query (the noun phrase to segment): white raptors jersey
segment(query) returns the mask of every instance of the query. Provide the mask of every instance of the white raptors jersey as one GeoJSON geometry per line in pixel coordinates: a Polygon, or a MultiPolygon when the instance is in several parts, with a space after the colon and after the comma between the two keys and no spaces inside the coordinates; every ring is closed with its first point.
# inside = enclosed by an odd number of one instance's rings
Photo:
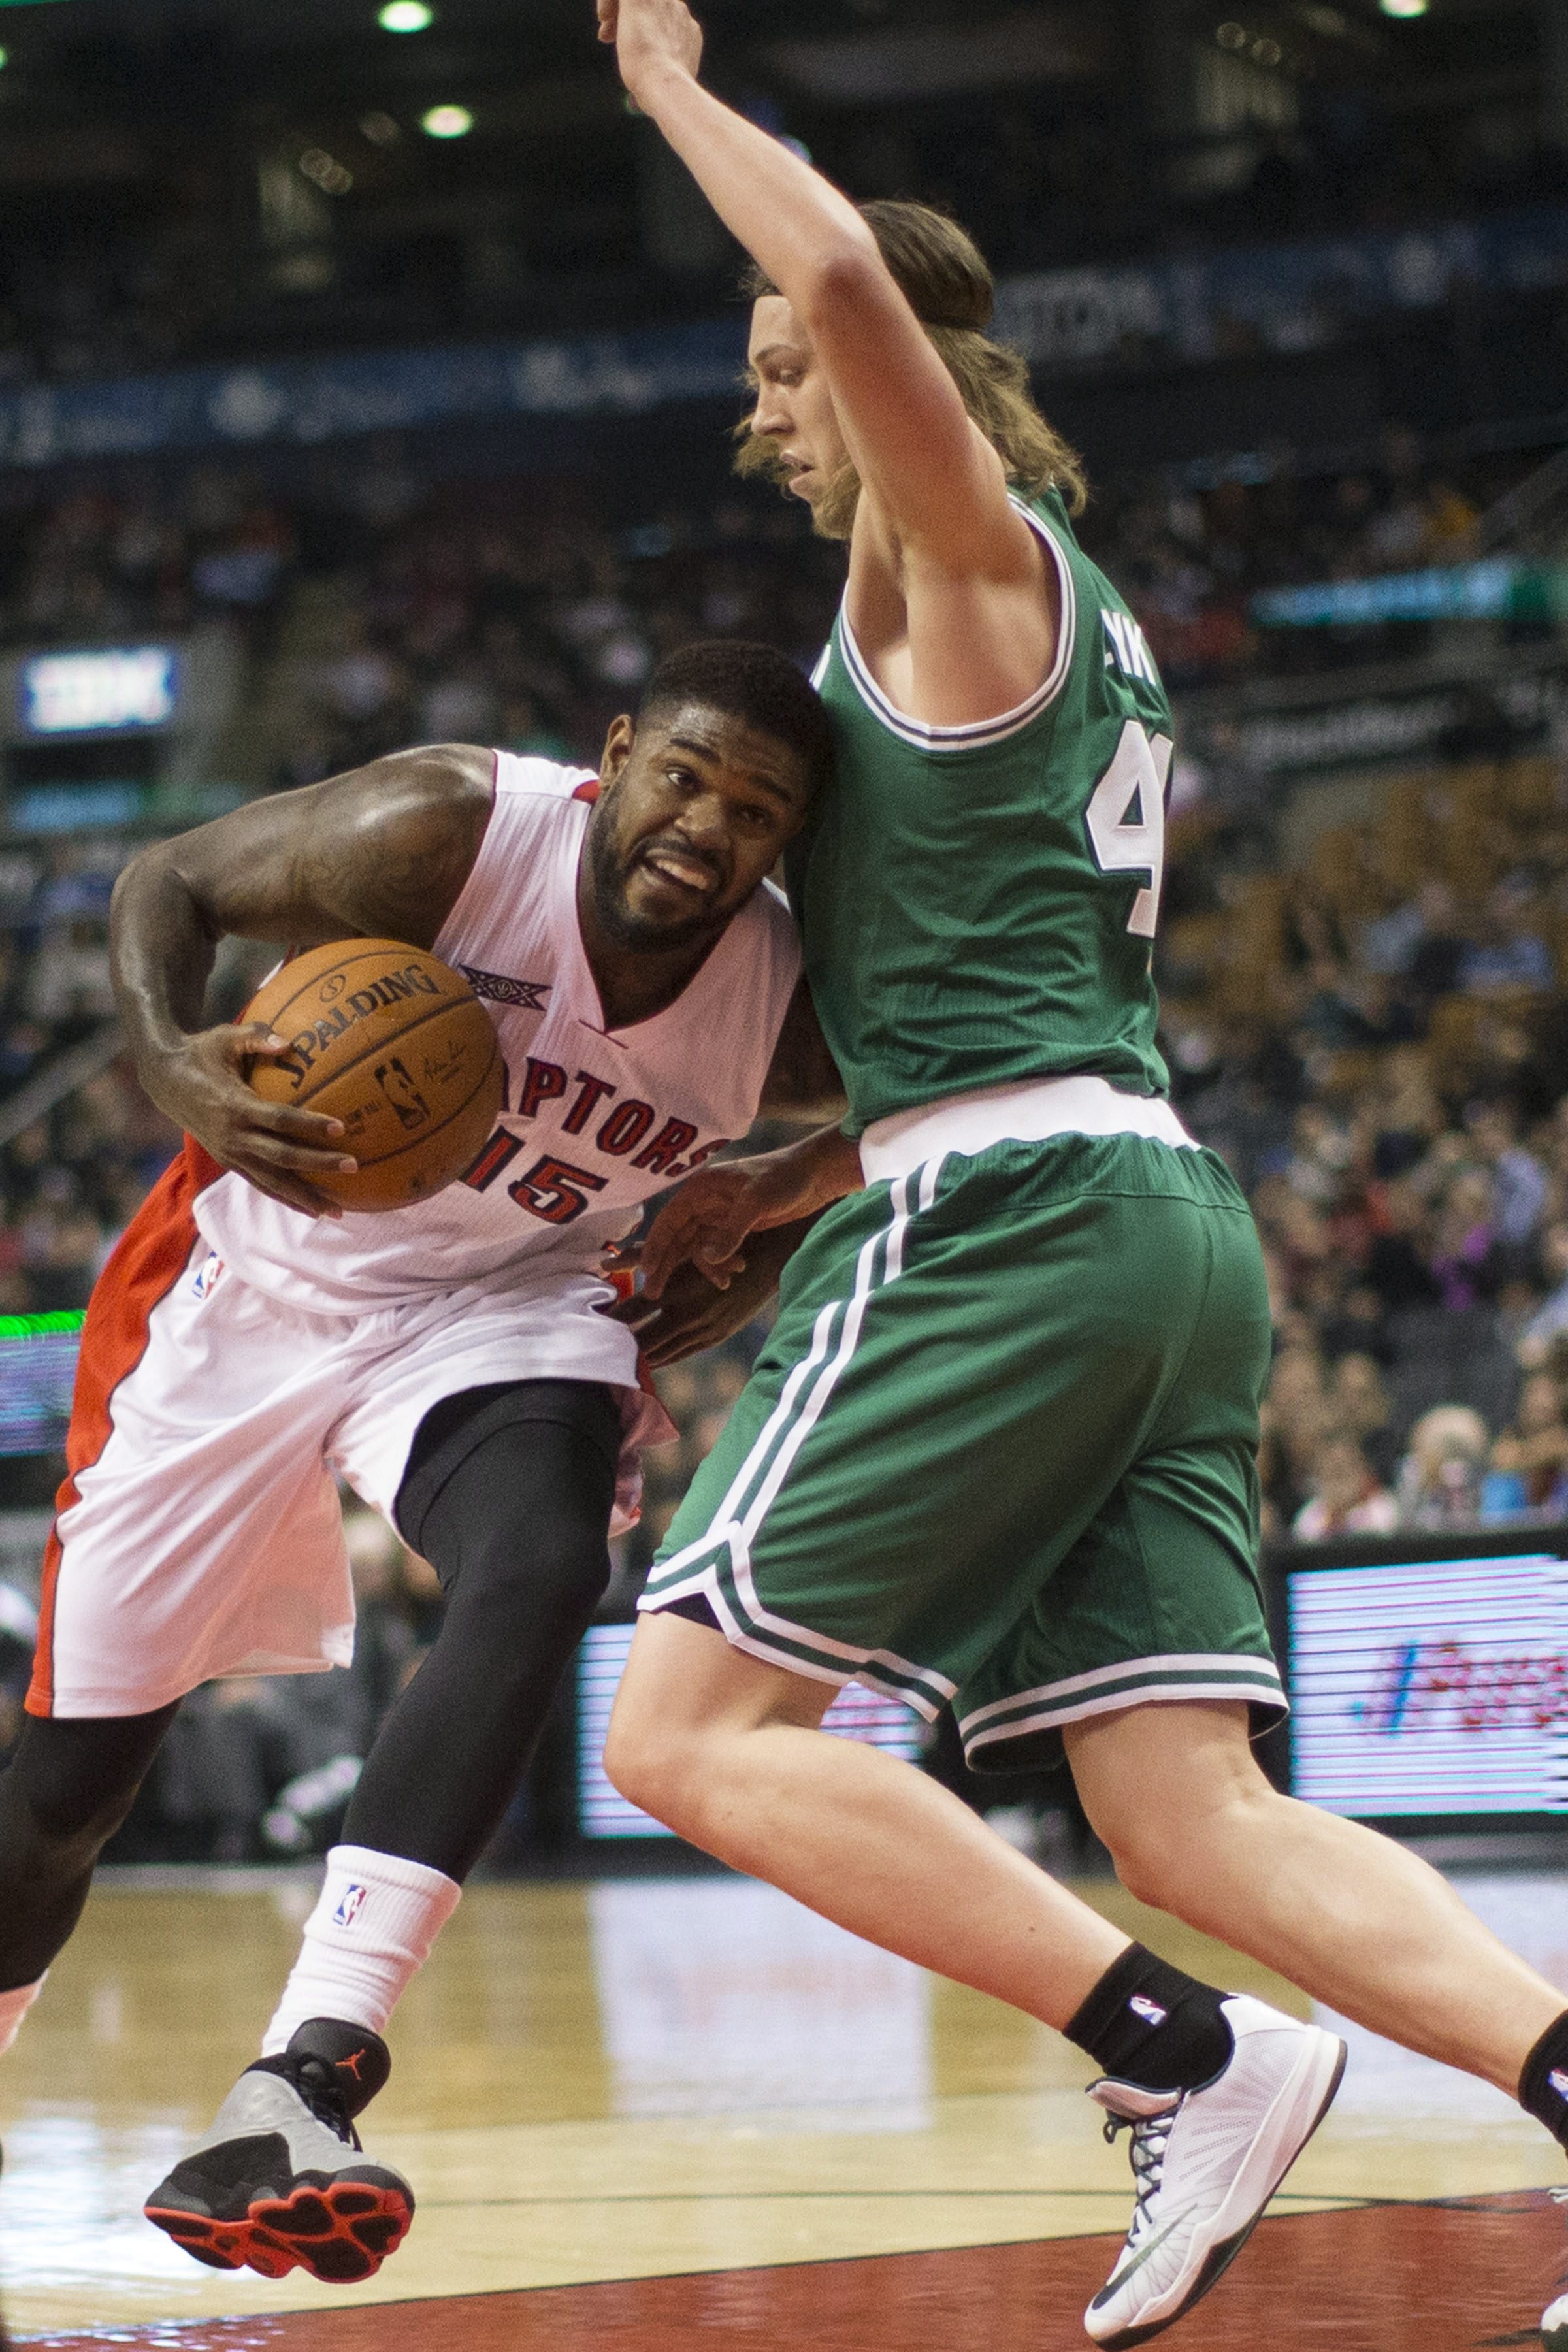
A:
{"type": "Polygon", "coordinates": [[[643,1202],[750,1128],[801,965],[796,935],[782,899],[764,885],[732,920],[683,993],[663,1012],[624,1030],[609,1032],[581,938],[575,900],[579,858],[598,786],[588,772],[498,752],[493,810],[473,869],[433,950],[467,978],[497,1025],[507,1070],[506,1101],[492,1137],[465,1177],[428,1201],[389,1213],[314,1221],[268,1198],[237,1174],[225,1173],[196,1199],[195,1223],[211,1248],[242,1279],[295,1307],[331,1313],[466,1287],[490,1293],[537,1282],[544,1255],[565,1275],[595,1267],[604,1244],[633,1229],[643,1202]]]}

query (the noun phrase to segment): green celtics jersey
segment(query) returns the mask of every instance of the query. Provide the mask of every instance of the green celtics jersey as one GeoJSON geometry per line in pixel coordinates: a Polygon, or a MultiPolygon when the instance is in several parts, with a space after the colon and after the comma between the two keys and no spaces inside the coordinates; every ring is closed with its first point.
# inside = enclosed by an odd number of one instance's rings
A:
{"type": "Polygon", "coordinates": [[[881,1118],[962,1092],[1069,1073],[1094,1073],[1138,1095],[1163,1094],[1168,1077],[1155,1044],[1157,1004],[1150,968],[1163,867],[1163,794],[1173,746],[1169,705],[1142,633],[1121,598],[1079,547],[1058,495],[1016,503],[1040,535],[1060,581],[1061,627],[1052,672],[1028,701],[997,719],[963,727],[925,726],[897,711],[870,676],[842,609],[816,680],[835,723],[838,772],[817,817],[790,859],[790,879],[818,1016],[847,1086],[850,1134],[881,1118]]]}

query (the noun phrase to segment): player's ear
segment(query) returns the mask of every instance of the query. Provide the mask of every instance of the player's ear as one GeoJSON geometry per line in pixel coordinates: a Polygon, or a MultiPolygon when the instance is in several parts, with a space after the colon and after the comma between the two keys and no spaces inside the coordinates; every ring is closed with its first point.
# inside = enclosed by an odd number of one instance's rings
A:
{"type": "Polygon", "coordinates": [[[636,726],[631,715],[622,714],[612,722],[606,737],[600,770],[601,782],[607,787],[615,782],[628,759],[635,741],[636,726]]]}

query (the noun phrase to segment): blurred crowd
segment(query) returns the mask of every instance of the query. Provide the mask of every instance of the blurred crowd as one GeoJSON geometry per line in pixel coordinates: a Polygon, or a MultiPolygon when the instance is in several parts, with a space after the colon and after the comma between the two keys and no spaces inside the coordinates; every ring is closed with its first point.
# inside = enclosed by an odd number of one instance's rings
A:
{"type": "Polygon", "coordinates": [[[1085,531],[1096,553],[1134,608],[1168,684],[1178,688],[1252,675],[1287,676],[1423,651],[1431,642],[1432,624],[1415,619],[1300,627],[1260,626],[1251,602],[1262,591],[1454,567],[1475,560],[1482,516],[1542,462],[1545,452],[1447,457],[1425,450],[1415,435],[1395,426],[1366,462],[1334,473],[1304,475],[1288,462],[1265,462],[1202,489],[1134,485],[1097,500],[1085,531]]]}
{"type": "Polygon", "coordinates": [[[1193,1129],[1226,1157],[1247,1189],[1263,1237],[1273,1295],[1276,1349],[1261,1463],[1267,1532],[1308,1538],[1568,1513],[1568,1039],[1559,981],[1568,940],[1568,758],[1547,754],[1410,775],[1386,787],[1376,818],[1322,830],[1300,871],[1226,875],[1221,851],[1179,871],[1175,910],[1162,953],[1166,1037],[1179,1101],[1193,1129]],[[1192,877],[1201,874],[1212,904],[1194,910],[1192,877]]]}
{"type": "Polygon", "coordinates": [[[23,1090],[65,1054],[80,1055],[88,1066],[79,1085],[0,1142],[0,1313],[37,1313],[81,1307],[112,1244],[178,1146],[178,1136],[142,1093],[126,1061],[116,1053],[108,950],[109,896],[129,845],[91,840],[0,852],[0,1133],[27,1108],[23,1090]]]}
{"type": "MultiPolygon", "coordinates": [[[[595,761],[609,720],[627,707],[659,656],[697,636],[759,636],[809,663],[829,628],[839,579],[836,551],[812,541],[804,511],[738,491],[694,509],[676,506],[650,521],[617,530],[582,515],[574,492],[532,485],[499,498],[489,484],[433,511],[408,482],[408,509],[365,513],[361,489],[346,562],[342,523],[333,530],[335,566],[326,591],[333,645],[307,682],[300,724],[276,776],[279,783],[307,782],[413,740],[467,740],[595,761]]],[[[395,499],[399,478],[389,465],[382,492],[395,499]]]]}
{"type": "MultiPolygon", "coordinates": [[[[805,511],[754,486],[708,486],[618,518],[575,477],[479,478],[430,486],[393,437],[347,459],[322,457],[309,485],[277,493],[241,471],[208,465],[115,494],[85,492],[15,509],[0,537],[0,646],[79,646],[221,625],[261,668],[284,655],[294,669],[290,722],[258,782],[306,782],[397,744],[460,736],[594,751],[605,727],[662,652],[698,635],[755,635],[809,660],[824,638],[842,579],[838,551],[812,539],[805,511]]],[[[1261,590],[1453,566],[1474,556],[1481,517],[1549,455],[1544,449],[1474,457],[1432,450],[1398,427],[1360,465],[1337,473],[1303,473],[1284,449],[1201,488],[1154,478],[1100,486],[1080,526],[1085,542],[1131,602],[1169,683],[1178,688],[1423,650],[1435,625],[1418,619],[1310,628],[1263,627],[1250,607],[1261,590]]]]}

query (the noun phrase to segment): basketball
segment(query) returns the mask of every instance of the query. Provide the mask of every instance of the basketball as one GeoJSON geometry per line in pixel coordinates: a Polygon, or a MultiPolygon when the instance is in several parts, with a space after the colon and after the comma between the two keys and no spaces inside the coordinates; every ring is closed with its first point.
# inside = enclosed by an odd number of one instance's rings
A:
{"type": "Polygon", "coordinates": [[[312,1180],[350,1212],[384,1212],[426,1200],[454,1181],[471,1161],[489,1135],[503,1098],[504,1069],[496,1029],[466,982],[429,952],[387,940],[347,940],[296,956],[263,985],[239,1017],[267,1024],[290,1044],[288,1057],[252,1062],[248,1082],[261,1097],[334,1117],[344,1124],[343,1150],[360,1162],[355,1173],[318,1175],[312,1180]]]}

